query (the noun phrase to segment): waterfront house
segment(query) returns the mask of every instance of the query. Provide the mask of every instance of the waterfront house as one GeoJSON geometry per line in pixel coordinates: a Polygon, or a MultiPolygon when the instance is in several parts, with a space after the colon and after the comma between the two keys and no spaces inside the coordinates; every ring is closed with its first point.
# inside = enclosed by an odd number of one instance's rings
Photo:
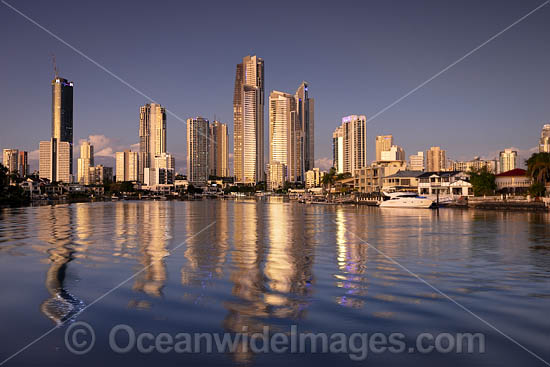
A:
{"type": "Polygon", "coordinates": [[[419,179],[418,187],[418,193],[422,195],[450,195],[471,196],[473,195],[471,183],[469,181],[469,175],[461,171],[444,171],[440,172],[425,172],[417,178],[419,179]]]}
{"type": "Polygon", "coordinates": [[[531,178],[527,176],[526,170],[516,168],[499,174],[495,176],[495,182],[497,187],[497,191],[501,193],[510,194],[525,194],[532,183],[531,178]]]}

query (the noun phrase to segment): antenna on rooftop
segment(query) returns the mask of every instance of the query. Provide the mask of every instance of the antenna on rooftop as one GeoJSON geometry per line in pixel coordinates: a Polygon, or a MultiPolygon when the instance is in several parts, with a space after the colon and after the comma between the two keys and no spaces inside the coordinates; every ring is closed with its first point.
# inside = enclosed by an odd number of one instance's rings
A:
{"type": "Polygon", "coordinates": [[[55,76],[55,78],[58,78],[58,71],[56,63],[56,58],[54,53],[52,53],[51,56],[52,56],[52,60],[55,76]]]}

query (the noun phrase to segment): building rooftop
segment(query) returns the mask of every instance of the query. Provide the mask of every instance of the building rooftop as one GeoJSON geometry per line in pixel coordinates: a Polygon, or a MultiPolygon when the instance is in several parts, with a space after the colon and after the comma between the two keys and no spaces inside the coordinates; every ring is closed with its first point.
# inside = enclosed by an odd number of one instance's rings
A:
{"type": "Polygon", "coordinates": [[[527,173],[526,170],[517,168],[515,169],[501,173],[496,175],[496,177],[502,177],[521,176],[526,176],[527,173]]]}
{"type": "Polygon", "coordinates": [[[440,172],[431,171],[427,172],[424,172],[420,175],[417,177],[422,178],[427,178],[433,175],[436,175],[441,177],[445,177],[454,176],[458,174],[463,173],[463,171],[442,171],[440,172]]]}
{"type": "Polygon", "coordinates": [[[392,178],[409,177],[413,177],[415,178],[420,176],[425,172],[420,171],[406,170],[402,170],[392,175],[384,177],[387,178],[392,178]]]}

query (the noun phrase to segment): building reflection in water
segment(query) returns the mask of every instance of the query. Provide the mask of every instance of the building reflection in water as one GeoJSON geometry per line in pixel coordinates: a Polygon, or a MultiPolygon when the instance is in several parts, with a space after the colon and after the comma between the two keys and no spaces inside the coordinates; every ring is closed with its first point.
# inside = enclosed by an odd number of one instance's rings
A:
{"type": "Polygon", "coordinates": [[[84,307],[84,303],[73,295],[65,288],[65,284],[68,272],[68,264],[74,259],[73,238],[73,208],[69,205],[60,205],[41,208],[38,217],[38,239],[50,245],[47,251],[48,254],[49,268],[46,274],[46,278],[45,285],[50,297],[43,302],[40,307],[41,312],[57,324],[61,324],[70,319],[84,307]]]}
{"type": "MultiPolygon", "coordinates": [[[[289,212],[293,207],[287,204],[278,204],[234,203],[233,208],[234,225],[233,230],[234,236],[233,240],[234,248],[230,255],[234,269],[229,277],[233,284],[232,293],[234,299],[223,303],[228,312],[223,324],[225,330],[229,332],[261,332],[264,326],[269,326],[266,321],[268,318],[289,319],[295,320],[304,317],[309,302],[308,297],[312,276],[313,250],[308,247],[300,222],[303,218],[289,212]],[[264,234],[265,227],[269,233],[264,234]]],[[[252,352],[243,352],[242,345],[234,355],[235,360],[240,363],[249,362],[252,357],[252,352]]]]}
{"type": "MultiPolygon", "coordinates": [[[[214,211],[214,205],[202,205],[193,207],[193,216],[186,221],[186,232],[188,235],[188,239],[185,244],[185,249],[184,256],[186,260],[186,264],[181,268],[181,282],[184,286],[189,284],[200,285],[201,288],[205,288],[210,285],[214,278],[220,278],[223,274],[223,270],[229,245],[229,233],[228,222],[230,217],[227,213],[229,202],[224,200],[217,203],[214,211]],[[191,236],[201,231],[209,224],[215,221],[214,230],[199,236],[191,236]]],[[[202,293],[197,294],[193,294],[192,297],[203,297],[202,293]]]]}
{"type": "Polygon", "coordinates": [[[337,208],[336,213],[336,238],[337,264],[339,272],[335,276],[337,279],[337,287],[342,288],[345,293],[337,298],[337,303],[343,306],[360,308],[364,306],[364,298],[367,293],[367,286],[365,277],[368,246],[361,241],[357,236],[362,236],[358,231],[357,221],[362,219],[357,216],[345,216],[344,208],[337,208]]]}
{"type": "MultiPolygon", "coordinates": [[[[131,211],[137,210],[137,235],[139,247],[139,255],[140,269],[146,269],[136,276],[133,286],[133,291],[143,292],[151,296],[158,297],[162,296],[162,291],[167,277],[166,266],[164,259],[170,254],[166,247],[172,237],[172,223],[174,216],[172,203],[154,201],[141,206],[140,203],[120,203],[127,209],[131,211]]],[[[139,301],[136,306],[143,305],[139,301]]],[[[128,218],[125,212],[123,218],[128,218]]],[[[123,233],[126,229],[120,229],[123,233]]],[[[132,301],[130,306],[135,305],[132,301]]]]}

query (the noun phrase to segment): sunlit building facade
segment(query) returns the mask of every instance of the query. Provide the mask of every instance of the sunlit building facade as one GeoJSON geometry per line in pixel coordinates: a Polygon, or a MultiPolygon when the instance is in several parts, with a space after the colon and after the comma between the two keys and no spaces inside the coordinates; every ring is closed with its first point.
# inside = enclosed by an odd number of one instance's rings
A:
{"type": "Polygon", "coordinates": [[[367,142],[366,117],[363,115],[350,115],[342,119],[342,125],[337,128],[333,134],[333,165],[338,173],[349,173],[355,176],[355,171],[367,166],[367,142]]]}
{"type": "Polygon", "coordinates": [[[504,149],[506,150],[500,152],[499,155],[499,173],[502,173],[507,172],[513,170],[517,168],[517,157],[518,153],[512,149],[504,149]]]}
{"type": "Polygon", "coordinates": [[[209,121],[203,117],[187,118],[187,172],[189,183],[202,185],[207,182],[209,173],[208,164],[208,154],[210,142],[210,136],[209,121]]]}
{"type": "Polygon", "coordinates": [[[264,60],[255,56],[246,56],[241,63],[237,64],[236,71],[233,106],[234,126],[234,172],[235,178],[238,183],[254,184],[265,179],[264,168],[264,93],[264,60]]]}
{"type": "Polygon", "coordinates": [[[229,152],[228,129],[227,124],[224,124],[218,121],[214,121],[209,128],[209,150],[208,154],[209,164],[209,174],[218,177],[230,177],[229,162],[229,152]]]}
{"type": "Polygon", "coordinates": [[[138,152],[132,152],[130,149],[125,151],[116,153],[116,182],[130,181],[134,182],[139,180],[139,156],[138,152]]]}
{"type": "Polygon", "coordinates": [[[95,174],[94,172],[90,170],[94,165],[94,147],[88,141],[83,141],[80,147],[80,156],[77,162],[77,181],[82,184],[89,185],[95,183],[95,181],[90,173],[95,174]]]}
{"type": "Polygon", "coordinates": [[[550,124],[545,124],[541,132],[541,137],[539,143],[539,152],[543,152],[550,153],[550,124]]]}
{"type": "Polygon", "coordinates": [[[414,171],[423,171],[425,167],[424,162],[424,152],[420,151],[417,154],[409,156],[409,164],[408,169],[414,171]]]}
{"type": "Polygon", "coordinates": [[[382,159],[382,152],[390,150],[393,145],[393,136],[391,135],[381,135],[376,137],[376,143],[375,141],[376,147],[376,161],[380,161],[385,159],[382,159]]]}
{"type": "Polygon", "coordinates": [[[447,168],[446,151],[437,146],[435,146],[426,151],[426,170],[430,172],[437,172],[445,170],[447,168]]]}
{"type": "Polygon", "coordinates": [[[8,172],[8,174],[13,174],[18,172],[19,153],[18,149],[3,149],[3,157],[2,164],[7,168],[8,172]]]}
{"type": "Polygon", "coordinates": [[[160,105],[155,103],[151,103],[140,107],[140,115],[139,136],[140,140],[139,165],[139,180],[143,183],[144,168],[154,168],[154,157],[167,152],[166,125],[166,113],[165,108],[160,105]]]}

